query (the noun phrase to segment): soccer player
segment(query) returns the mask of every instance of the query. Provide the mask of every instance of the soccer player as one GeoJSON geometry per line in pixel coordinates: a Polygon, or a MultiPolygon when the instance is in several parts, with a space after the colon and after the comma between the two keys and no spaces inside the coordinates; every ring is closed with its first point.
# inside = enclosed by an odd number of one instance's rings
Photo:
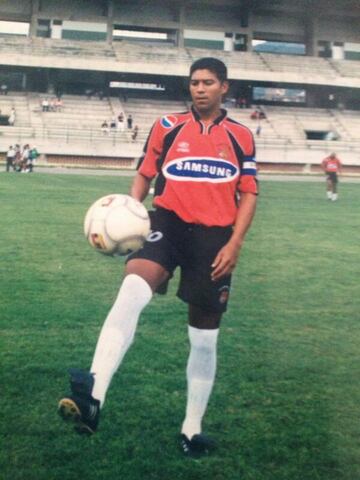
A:
{"type": "Polygon", "coordinates": [[[326,184],[327,186],[327,197],[329,200],[336,201],[338,198],[337,188],[338,180],[338,173],[341,173],[341,169],[342,165],[341,162],[335,153],[332,153],[322,161],[322,168],[326,174],[327,178],[326,184]]]}
{"type": "Polygon", "coordinates": [[[128,257],[123,282],[115,302],[106,319],[99,337],[90,371],[70,370],[71,394],[59,401],[59,413],[63,418],[74,421],[77,432],[96,432],[100,413],[111,380],[133,340],[139,316],[155,292],[164,293],[176,267],[180,267],[181,277],[177,295],[188,304],[188,330],[190,349],[186,371],[187,379],[187,401],[185,417],[181,427],[180,444],[183,453],[188,456],[198,456],[209,453],[214,442],[202,433],[202,422],[215,379],[218,335],[222,316],[226,309],[230,290],[231,275],[236,265],[242,244],[255,212],[257,193],[255,150],[253,137],[249,129],[229,118],[221,106],[222,97],[228,92],[227,70],[223,62],[214,58],[204,58],[196,61],[190,68],[190,92],[193,104],[189,112],[165,115],[155,122],[145,146],[131,190],[131,195],[142,202],[148,194],[152,180],[156,178],[153,204],[156,211],[150,212],[152,231],[142,249],[128,257]]]}

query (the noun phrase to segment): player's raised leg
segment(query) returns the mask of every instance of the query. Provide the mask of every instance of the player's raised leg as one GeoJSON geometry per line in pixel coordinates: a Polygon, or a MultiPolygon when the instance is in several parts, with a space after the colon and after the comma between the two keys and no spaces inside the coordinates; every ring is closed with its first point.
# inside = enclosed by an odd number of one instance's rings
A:
{"type": "Polygon", "coordinates": [[[71,394],[59,401],[59,414],[66,420],[72,420],[75,424],[76,430],[80,433],[92,433],[96,431],[99,418],[100,410],[104,403],[107,390],[114,374],[119,367],[134,338],[135,333],[140,313],[152,298],[153,291],[164,281],[168,278],[168,273],[159,265],[154,262],[136,259],[129,262],[126,269],[126,275],[115,301],[103,325],[97,344],[90,372],[75,370],[70,372],[71,394]]]}

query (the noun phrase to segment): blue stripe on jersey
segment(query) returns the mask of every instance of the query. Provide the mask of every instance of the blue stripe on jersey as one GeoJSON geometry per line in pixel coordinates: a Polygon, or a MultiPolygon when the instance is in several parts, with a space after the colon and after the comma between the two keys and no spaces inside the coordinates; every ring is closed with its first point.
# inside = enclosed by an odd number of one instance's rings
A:
{"type": "Polygon", "coordinates": [[[256,160],[255,156],[251,155],[252,156],[244,156],[243,158],[243,162],[252,161],[252,162],[256,162],[256,160]]]}
{"type": "Polygon", "coordinates": [[[255,169],[242,169],[241,171],[241,175],[247,175],[256,176],[257,172],[257,170],[255,169]]]}

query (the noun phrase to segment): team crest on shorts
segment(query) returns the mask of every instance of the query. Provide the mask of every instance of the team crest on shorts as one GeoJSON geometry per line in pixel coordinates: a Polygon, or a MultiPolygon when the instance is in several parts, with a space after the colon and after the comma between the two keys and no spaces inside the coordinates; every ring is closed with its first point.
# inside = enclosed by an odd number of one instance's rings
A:
{"type": "Polygon", "coordinates": [[[177,122],[177,117],[176,117],[173,115],[167,115],[162,117],[160,122],[163,127],[168,129],[173,127],[177,122]]]}
{"type": "Polygon", "coordinates": [[[228,301],[230,292],[230,290],[228,286],[224,286],[219,289],[220,296],[219,294],[219,303],[224,304],[228,301]]]}

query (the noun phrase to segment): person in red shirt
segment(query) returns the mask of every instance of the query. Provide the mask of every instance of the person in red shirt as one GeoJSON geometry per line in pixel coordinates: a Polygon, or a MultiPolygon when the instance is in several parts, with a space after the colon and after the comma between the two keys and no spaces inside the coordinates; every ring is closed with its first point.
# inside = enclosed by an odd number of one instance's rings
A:
{"type": "Polygon", "coordinates": [[[327,197],[329,200],[336,201],[338,198],[337,188],[338,180],[338,173],[341,173],[342,166],[341,162],[335,153],[331,153],[328,157],[324,158],[322,162],[322,168],[326,175],[327,183],[326,181],[327,187],[327,197]]]}
{"type": "Polygon", "coordinates": [[[150,212],[152,231],[142,249],[128,257],[124,279],[117,298],[102,328],[90,371],[71,370],[71,394],[59,402],[59,413],[64,418],[74,420],[79,432],[93,433],[97,428],[100,410],[104,403],[106,393],[112,379],[133,339],[140,314],[155,292],[164,293],[175,269],[179,266],[181,273],[178,296],[188,304],[188,328],[190,351],[187,366],[187,401],[185,418],[181,427],[180,444],[184,455],[197,457],[208,453],[215,444],[202,433],[202,421],[214,383],[217,357],[217,341],[221,319],[226,307],[230,291],[231,275],[237,263],[242,245],[255,213],[257,193],[255,150],[253,136],[248,128],[227,117],[226,111],[221,108],[222,97],[228,92],[227,70],[222,61],[212,58],[202,58],[190,67],[190,92],[193,104],[190,111],[165,115],[155,122],[145,146],[131,190],[131,196],[140,201],[145,200],[154,179],[155,183],[153,203],[155,210],[150,212]]]}

